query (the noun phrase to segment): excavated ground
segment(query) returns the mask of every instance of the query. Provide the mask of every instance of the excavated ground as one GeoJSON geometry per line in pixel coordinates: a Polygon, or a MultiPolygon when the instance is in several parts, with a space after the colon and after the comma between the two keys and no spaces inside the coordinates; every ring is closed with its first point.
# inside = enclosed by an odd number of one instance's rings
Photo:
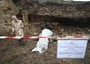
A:
{"type": "MultiPolygon", "coordinates": [[[[56,57],[57,47],[57,43],[56,39],[51,39],[55,41],[53,41],[49,43],[49,47],[47,51],[45,53],[41,54],[40,54],[37,52],[31,52],[31,51],[35,46],[38,40],[39,39],[24,39],[25,45],[26,46],[19,46],[17,42],[17,40],[7,39],[4,40],[0,40],[0,64],[90,64],[90,40],[88,43],[87,51],[86,55],[84,59],[57,59],[56,57]]],[[[88,35],[90,32],[89,25],[84,26],[83,27],[80,23],[80,26],[77,22],[77,24],[73,22],[74,23],[70,22],[68,26],[67,24],[68,22],[63,22],[60,20],[58,20],[50,18],[48,19],[44,17],[39,17],[41,18],[36,17],[38,18],[31,18],[31,20],[29,22],[30,31],[29,35],[39,35],[39,34],[41,31],[41,26],[42,28],[45,24],[46,23],[50,26],[52,27],[52,31],[54,32],[53,36],[68,35],[88,35]]],[[[65,19],[63,20],[65,21],[65,19]]],[[[83,24],[85,25],[85,23],[83,24]]]]}

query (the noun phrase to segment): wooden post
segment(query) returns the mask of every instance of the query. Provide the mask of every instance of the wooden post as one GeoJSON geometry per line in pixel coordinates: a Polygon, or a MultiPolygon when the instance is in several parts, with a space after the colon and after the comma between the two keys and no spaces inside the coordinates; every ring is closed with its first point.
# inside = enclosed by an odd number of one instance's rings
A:
{"type": "Polygon", "coordinates": [[[24,25],[24,31],[25,35],[29,34],[29,29],[28,16],[28,11],[27,10],[23,10],[22,13],[22,18],[24,25]]]}

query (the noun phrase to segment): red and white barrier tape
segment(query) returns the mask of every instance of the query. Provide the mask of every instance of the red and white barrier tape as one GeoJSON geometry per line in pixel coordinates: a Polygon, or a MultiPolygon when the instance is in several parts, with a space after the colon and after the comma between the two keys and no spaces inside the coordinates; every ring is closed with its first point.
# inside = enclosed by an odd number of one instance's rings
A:
{"type": "Polygon", "coordinates": [[[90,37],[88,36],[61,36],[53,37],[41,36],[0,36],[0,39],[22,39],[20,38],[26,39],[30,39],[43,38],[52,38],[65,39],[89,39],[90,37]]]}

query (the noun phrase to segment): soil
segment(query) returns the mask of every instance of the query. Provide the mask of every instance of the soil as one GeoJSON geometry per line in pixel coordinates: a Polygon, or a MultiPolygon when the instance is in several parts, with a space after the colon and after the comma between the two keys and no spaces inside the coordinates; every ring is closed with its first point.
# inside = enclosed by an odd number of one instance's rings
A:
{"type": "MultiPolygon", "coordinates": [[[[47,51],[42,54],[40,54],[37,52],[31,52],[31,51],[35,46],[38,40],[39,39],[24,39],[25,46],[19,46],[17,40],[7,39],[3,40],[0,40],[0,64],[90,64],[90,41],[88,41],[88,45],[86,55],[84,59],[57,59],[56,55],[57,51],[57,43],[56,39],[52,39],[53,41],[49,43],[49,47],[47,51]]],[[[53,36],[66,35],[88,35],[90,32],[89,28],[85,27],[69,26],[67,26],[63,24],[56,21],[55,22],[50,19],[47,22],[48,25],[52,27],[52,31],[54,32],[53,36]]],[[[38,20],[36,17],[36,20],[33,20],[33,17],[32,19],[29,23],[30,31],[29,35],[37,35],[35,36],[39,35],[40,31],[41,33],[41,28],[46,22],[39,18],[38,20]]]]}

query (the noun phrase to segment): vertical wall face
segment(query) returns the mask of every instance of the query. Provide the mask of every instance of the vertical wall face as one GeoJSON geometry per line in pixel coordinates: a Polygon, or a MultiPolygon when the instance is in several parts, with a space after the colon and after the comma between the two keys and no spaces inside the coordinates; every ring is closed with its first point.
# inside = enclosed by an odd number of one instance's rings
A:
{"type": "Polygon", "coordinates": [[[43,3],[49,1],[47,0],[37,0],[41,3],[43,3]]]}
{"type": "Polygon", "coordinates": [[[90,1],[90,0],[72,0],[75,1],[90,1]]]}
{"type": "Polygon", "coordinates": [[[74,1],[72,0],[63,0],[66,1],[74,1]]]}
{"type": "Polygon", "coordinates": [[[74,1],[72,0],[37,0],[41,3],[48,2],[59,3],[62,1],[74,1]]]}
{"type": "Polygon", "coordinates": [[[20,0],[21,5],[22,5],[28,0],[20,0]]]}

